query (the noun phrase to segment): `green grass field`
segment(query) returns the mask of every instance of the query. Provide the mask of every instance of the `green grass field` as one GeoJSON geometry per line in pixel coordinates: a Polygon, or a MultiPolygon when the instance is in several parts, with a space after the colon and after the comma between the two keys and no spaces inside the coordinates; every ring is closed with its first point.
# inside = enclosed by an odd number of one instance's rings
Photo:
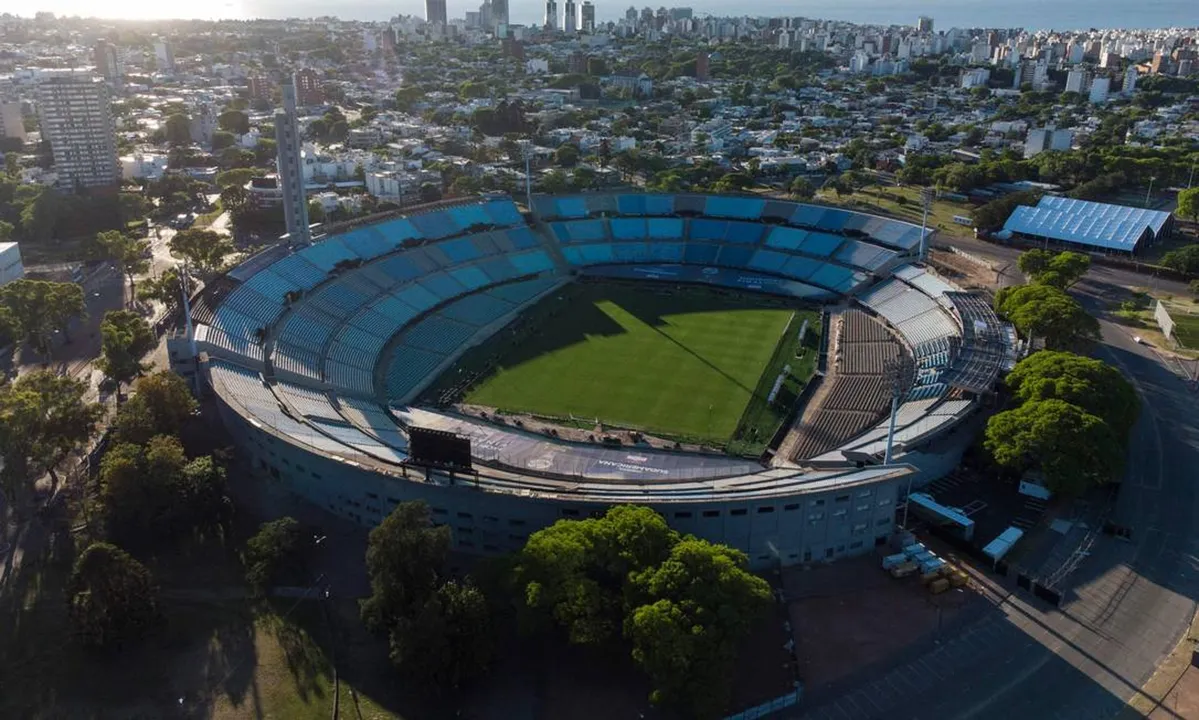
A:
{"type": "Polygon", "coordinates": [[[760,297],[717,295],[703,288],[666,292],[654,288],[609,284],[577,284],[531,308],[530,330],[516,339],[502,334],[476,351],[474,366],[495,364],[494,368],[465,393],[464,402],[515,412],[600,422],[685,441],[724,445],[737,434],[755,447],[736,449],[759,453],[790,406],[773,408],[764,401],[783,365],[789,363],[797,376],[779,396],[792,400],[814,371],[817,350],[809,350],[797,360],[797,333],[804,318],[810,322],[806,345],[819,348],[819,314],[760,297]],[[751,427],[738,430],[743,418],[751,427]]]}
{"type": "Polygon", "coordinates": [[[1199,315],[1190,315],[1175,311],[1170,314],[1175,324],[1173,336],[1184,348],[1192,350],[1199,350],[1199,315]]]}

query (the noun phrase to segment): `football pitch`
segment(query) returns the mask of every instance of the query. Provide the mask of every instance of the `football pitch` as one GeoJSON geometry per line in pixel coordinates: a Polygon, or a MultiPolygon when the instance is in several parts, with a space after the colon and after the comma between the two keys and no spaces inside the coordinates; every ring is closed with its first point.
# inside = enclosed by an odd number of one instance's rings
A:
{"type": "Polygon", "coordinates": [[[819,348],[819,313],[809,310],[798,310],[762,297],[719,295],[700,287],[667,291],[663,288],[590,283],[572,285],[527,311],[530,329],[515,338],[501,334],[477,350],[495,367],[466,392],[465,403],[574,421],[584,427],[598,422],[686,441],[722,445],[728,443],[744,419],[763,426],[746,435],[764,446],[786,410],[770,408],[765,401],[783,364],[790,364],[796,376],[782,395],[793,400],[814,371],[817,350],[806,351],[809,358],[797,360],[799,328],[805,318],[809,324],[807,345],[819,348]]]}

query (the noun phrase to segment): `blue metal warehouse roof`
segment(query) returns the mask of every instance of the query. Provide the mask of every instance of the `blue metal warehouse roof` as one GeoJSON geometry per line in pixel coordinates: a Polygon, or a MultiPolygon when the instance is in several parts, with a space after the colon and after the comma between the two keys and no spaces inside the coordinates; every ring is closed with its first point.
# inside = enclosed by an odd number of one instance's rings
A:
{"type": "Polygon", "coordinates": [[[1055,196],[1044,196],[1036,207],[1018,206],[1005,223],[1004,230],[1012,232],[1110,249],[1132,252],[1147,227],[1157,236],[1171,215],[1167,212],[1073,199],[1055,196]]]}

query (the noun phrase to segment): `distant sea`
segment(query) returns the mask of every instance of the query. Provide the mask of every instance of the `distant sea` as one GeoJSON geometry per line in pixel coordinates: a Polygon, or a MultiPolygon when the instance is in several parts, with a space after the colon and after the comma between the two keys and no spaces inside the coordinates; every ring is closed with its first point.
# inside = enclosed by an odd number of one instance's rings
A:
{"type": "MultiPolygon", "coordinates": [[[[600,22],[621,18],[628,6],[691,6],[697,15],[797,16],[872,24],[914,24],[919,14],[933,17],[936,29],[983,27],[1053,29],[1199,27],[1199,0],[810,0],[780,3],[769,0],[744,0],[734,3],[718,0],[676,0],[672,4],[658,0],[594,0],[600,22]]],[[[424,0],[347,0],[333,4],[324,0],[210,0],[185,4],[163,3],[158,0],[130,0],[98,4],[92,0],[33,0],[10,9],[27,16],[42,10],[68,15],[95,15],[139,19],[186,17],[247,19],[256,17],[275,18],[335,15],[343,19],[384,20],[399,14],[424,15],[424,0]]],[[[544,12],[544,0],[510,0],[512,22],[526,25],[540,22],[544,12]]],[[[447,0],[450,17],[461,17],[468,10],[475,10],[483,0],[447,0]]]]}

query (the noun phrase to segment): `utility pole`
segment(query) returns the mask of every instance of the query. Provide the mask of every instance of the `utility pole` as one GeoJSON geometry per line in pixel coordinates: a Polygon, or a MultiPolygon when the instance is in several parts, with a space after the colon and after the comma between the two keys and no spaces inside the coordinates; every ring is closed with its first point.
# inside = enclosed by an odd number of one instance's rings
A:
{"type": "Polygon", "coordinates": [[[527,207],[532,211],[531,192],[531,168],[532,144],[530,140],[522,140],[521,145],[522,155],[525,163],[526,177],[526,199],[527,207]]]}
{"type": "Polygon", "coordinates": [[[1152,175],[1149,180],[1148,190],[1147,191],[1145,200],[1144,207],[1148,208],[1153,185],[1156,178],[1152,175]]]}

